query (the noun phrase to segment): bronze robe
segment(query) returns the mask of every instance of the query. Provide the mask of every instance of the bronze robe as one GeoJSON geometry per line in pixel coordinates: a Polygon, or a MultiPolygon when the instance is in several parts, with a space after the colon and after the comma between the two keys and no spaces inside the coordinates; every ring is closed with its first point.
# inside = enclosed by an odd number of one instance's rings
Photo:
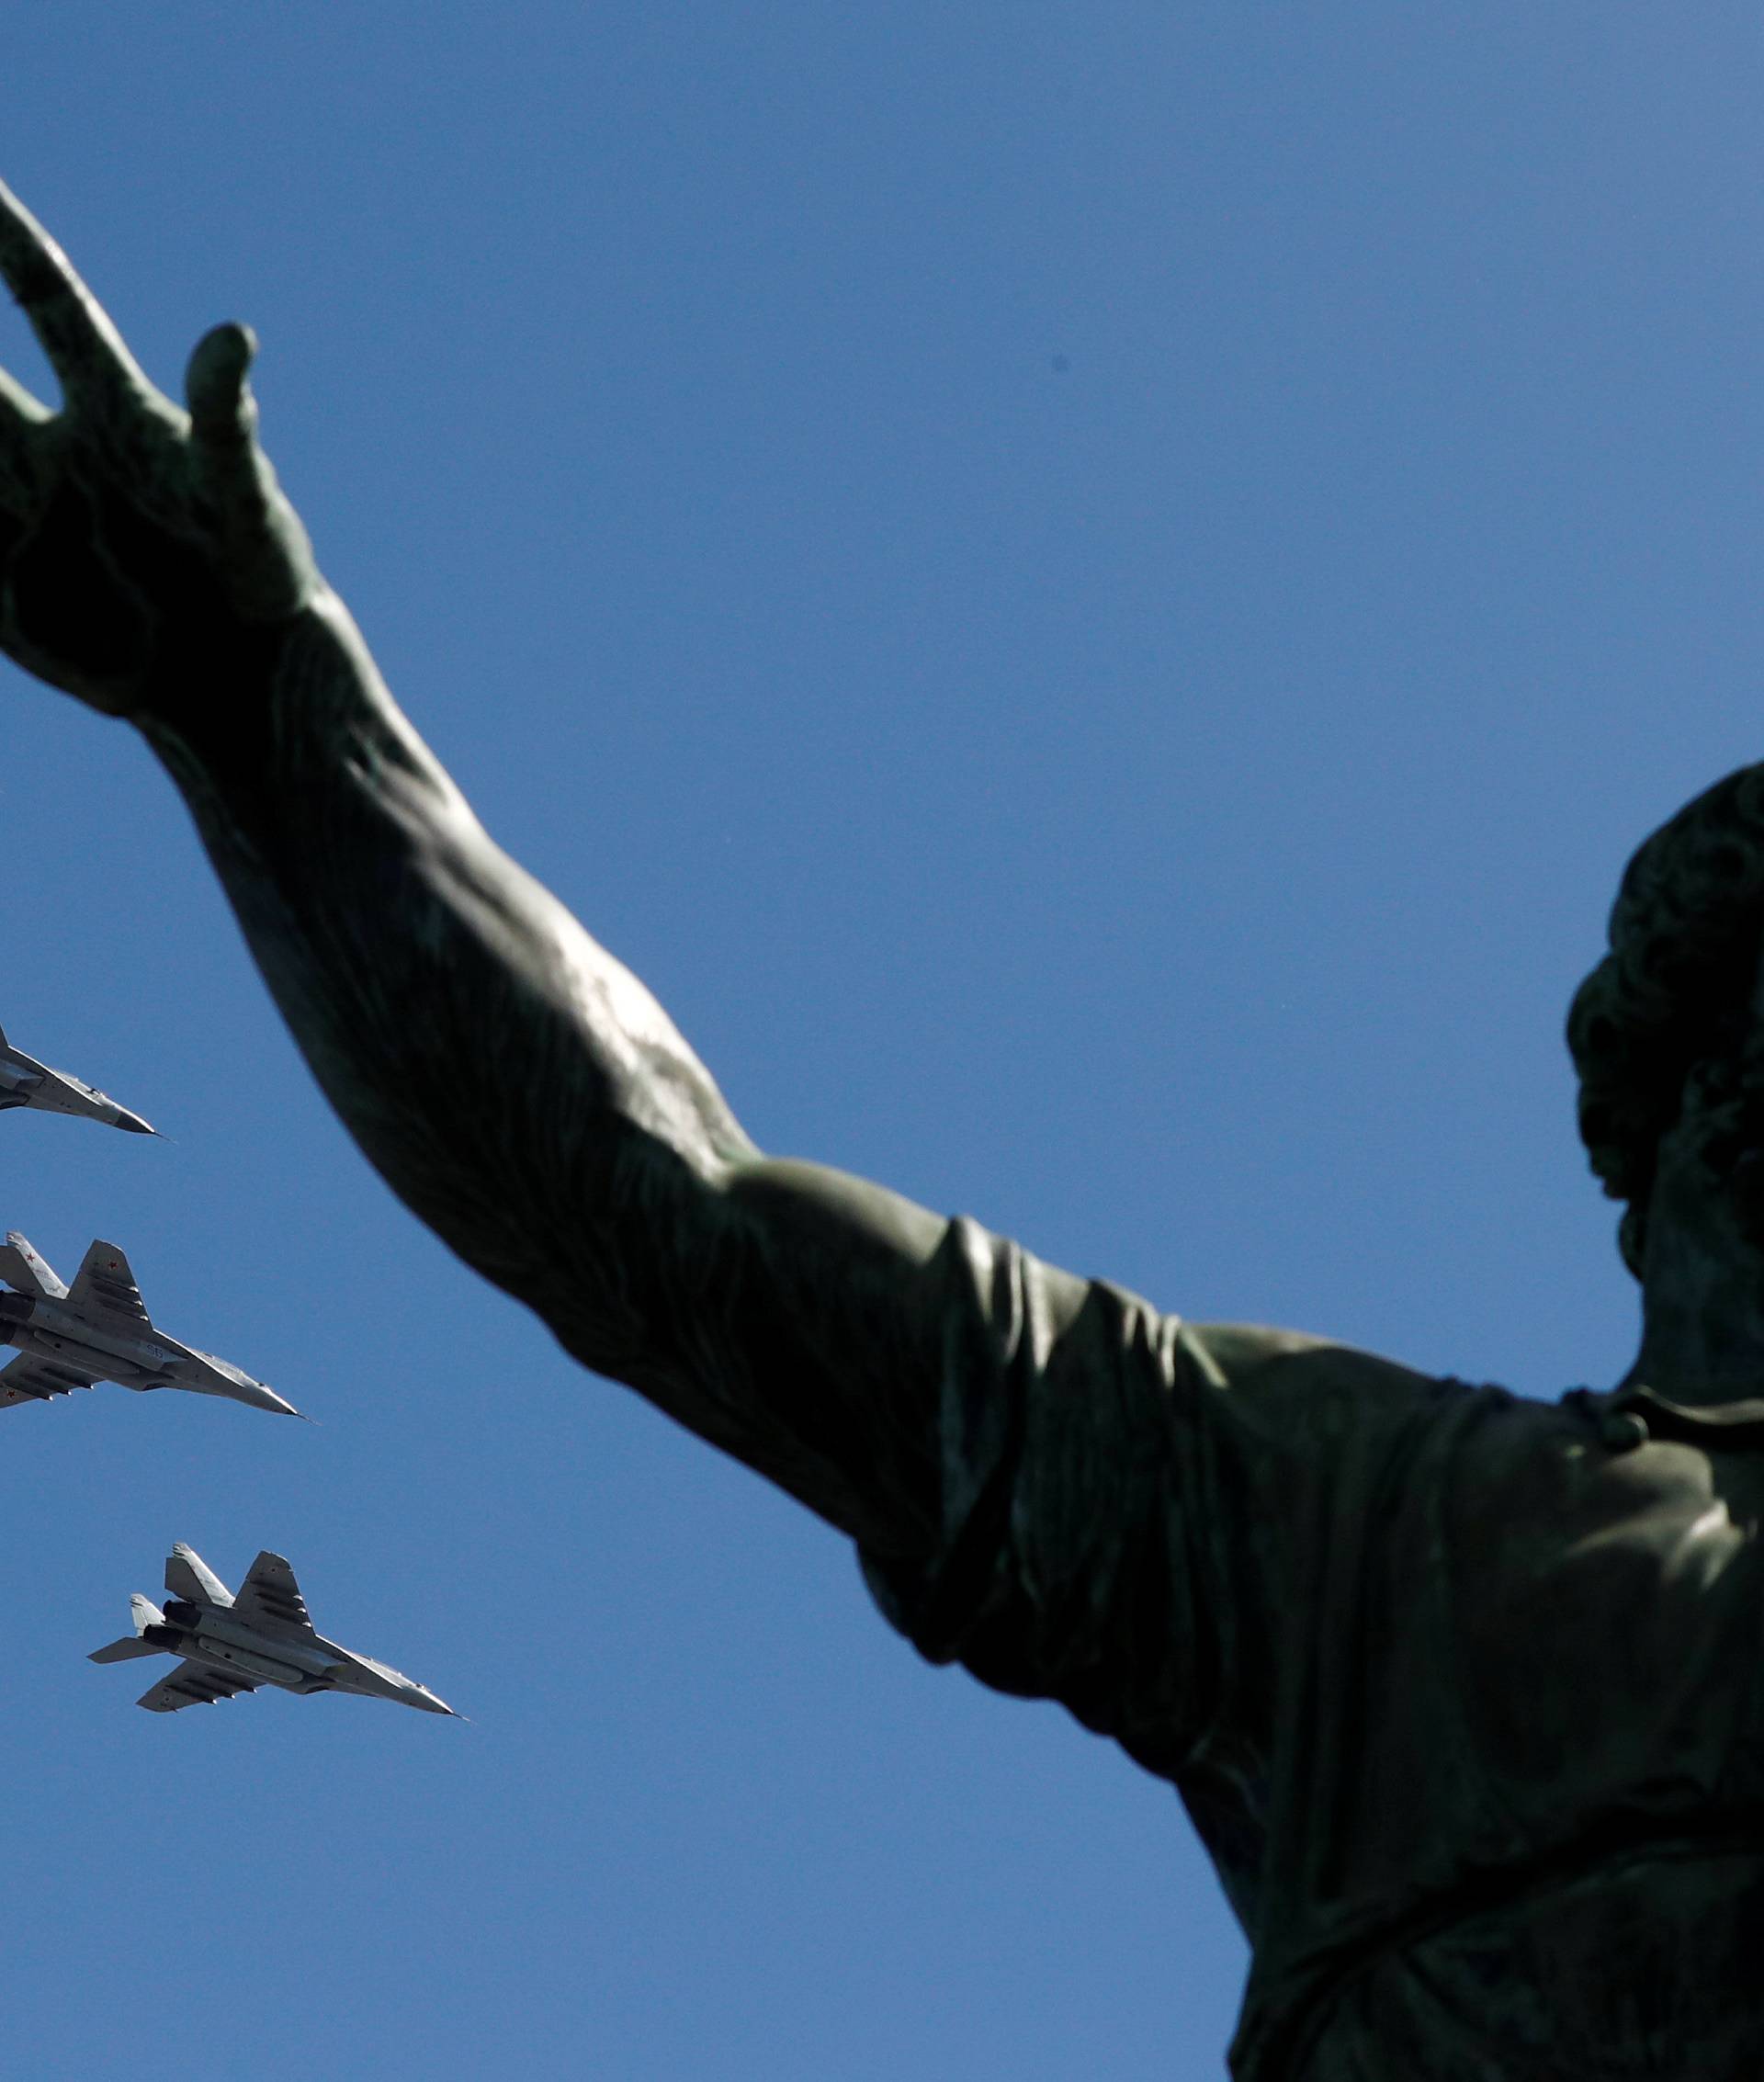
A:
{"type": "Polygon", "coordinates": [[[1666,2076],[1757,2082],[1764,2065],[1764,1604],[1757,1533],[1764,1510],[1764,1409],[1677,1410],[1642,1392],[1547,1405],[1422,1375],[1339,1346],[1237,1327],[1184,1324],[1098,1282],[1061,1338],[1048,1336],[1050,1270],[1006,1240],[956,1222],[937,1257],[944,1330],[942,1554],[928,1567],[865,1560],[882,1610],[933,1660],[956,1660],[1001,1691],[1055,1698],[1181,1792],[1253,1947],[1254,1962],[1231,2065],[1240,2082],[1499,2082],[1666,2076]]]}

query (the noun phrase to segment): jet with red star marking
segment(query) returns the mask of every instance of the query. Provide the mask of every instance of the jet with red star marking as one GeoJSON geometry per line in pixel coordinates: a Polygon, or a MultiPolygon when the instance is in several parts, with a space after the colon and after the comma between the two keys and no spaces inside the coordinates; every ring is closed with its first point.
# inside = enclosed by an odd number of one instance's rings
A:
{"type": "Polygon", "coordinates": [[[235,1597],[186,1543],[176,1543],[167,1559],[164,1582],[169,1595],[163,1609],[140,1592],[130,1598],[134,1632],[91,1653],[89,1659],[103,1665],[167,1652],[184,1659],[136,1702],[147,1711],[168,1713],[254,1691],[265,1683],[304,1695],[327,1690],[385,1700],[447,1716],[454,1711],[426,1687],[395,1669],[317,1635],[294,1572],[284,1556],[260,1552],[235,1597]]]}
{"type": "Polygon", "coordinates": [[[25,1238],[15,1230],[0,1249],[0,1275],[16,1292],[0,1291],[0,1343],[18,1346],[21,1355],[0,1371],[0,1409],[50,1398],[105,1379],[139,1391],[175,1388],[231,1398],[256,1409],[296,1416],[302,1414],[269,1387],[229,1363],[174,1339],[155,1326],[144,1307],[130,1263],[119,1246],[95,1239],[71,1287],[66,1286],[25,1238]]]}

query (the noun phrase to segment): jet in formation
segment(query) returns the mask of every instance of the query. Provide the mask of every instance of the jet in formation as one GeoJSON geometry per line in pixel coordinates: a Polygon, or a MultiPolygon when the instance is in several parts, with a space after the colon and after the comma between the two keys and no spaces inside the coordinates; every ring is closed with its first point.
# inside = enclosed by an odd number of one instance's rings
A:
{"type": "Polygon", "coordinates": [[[187,1545],[177,1542],[166,1562],[164,1608],[138,1592],[130,1599],[135,1632],[93,1652],[89,1659],[102,1665],[164,1652],[185,1658],[136,1702],[145,1710],[167,1713],[254,1691],[265,1683],[300,1694],[334,1691],[391,1701],[432,1713],[452,1715],[453,1710],[427,1688],[390,1668],[318,1635],[288,1561],[270,1552],[259,1553],[235,1598],[187,1545]]]}
{"type": "Polygon", "coordinates": [[[10,1045],[0,1030],[0,1110],[29,1108],[91,1119],[132,1133],[151,1135],[157,1133],[147,1121],[67,1072],[55,1070],[10,1045]]]}
{"type": "Polygon", "coordinates": [[[302,1414],[273,1390],[227,1362],[182,1343],[156,1328],[145,1308],[128,1260],[118,1245],[94,1240],[70,1289],[21,1234],[10,1231],[0,1250],[0,1277],[17,1292],[0,1291],[0,1344],[17,1345],[21,1355],[0,1370],[0,1409],[111,1381],[139,1391],[171,1388],[224,1397],[261,1409],[296,1416],[302,1414]]]}

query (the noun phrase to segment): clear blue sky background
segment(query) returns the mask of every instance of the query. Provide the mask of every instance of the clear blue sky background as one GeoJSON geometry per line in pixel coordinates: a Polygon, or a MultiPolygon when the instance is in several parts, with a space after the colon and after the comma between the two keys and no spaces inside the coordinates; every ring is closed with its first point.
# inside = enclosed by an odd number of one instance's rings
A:
{"type": "MultiPolygon", "coordinates": [[[[1272,1319],[1546,1396],[1627,1363],[1635,1305],[1577,1145],[1560,1022],[1631,845],[1690,792],[1764,748],[1759,687],[1760,61],[1754,9],[1500,5],[165,5],[4,8],[5,174],[63,239],[163,382],[215,319],[254,322],[269,445],[396,690],[501,835],[659,990],[762,1145],[846,1165],[1193,1315],[1272,1319]]],[[[1219,2076],[1244,1953],[1172,1793],[1062,1716],[921,1666],[872,1612],[841,1540],[556,1349],[397,1206],[322,1107],[252,970],[170,786],[130,734],[4,674],[5,1025],[169,1129],[159,1146],[36,1115],[0,1119],[0,1213],[68,1273],[94,1233],[123,1241],[164,1323],[270,1379],[322,1424],[111,1387],[4,1419],[6,1653],[0,2067],[51,2078],[475,2076],[850,2082],[1219,2076]],[[293,1557],[322,1627],[432,1682],[473,1725],[278,1694],[159,1721],[135,1712],[136,1672],[87,1666],[179,1536],[234,1578],[261,1545],[293,1557]]],[[[7,311],[0,351],[32,381],[41,366],[7,311]]]]}

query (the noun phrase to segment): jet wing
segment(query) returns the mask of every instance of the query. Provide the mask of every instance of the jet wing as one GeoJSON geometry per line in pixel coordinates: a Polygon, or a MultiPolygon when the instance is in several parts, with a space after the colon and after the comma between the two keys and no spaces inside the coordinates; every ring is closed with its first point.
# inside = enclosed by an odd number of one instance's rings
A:
{"type": "Polygon", "coordinates": [[[127,1257],[118,1245],[96,1239],[90,1246],[66,1297],[69,1305],[89,1320],[138,1330],[153,1328],[127,1257]]]}
{"type": "Polygon", "coordinates": [[[234,1616],[266,1631],[301,1638],[314,1637],[315,1631],[295,1575],[287,1560],[274,1553],[260,1552],[241,1586],[232,1607],[234,1616]]]}
{"type": "Polygon", "coordinates": [[[22,1353],[0,1371],[0,1410],[29,1401],[44,1401],[76,1388],[89,1388],[99,1376],[32,1353],[22,1353]]]}
{"type": "Polygon", "coordinates": [[[139,1706],[150,1711],[168,1714],[196,1703],[210,1703],[257,1689],[254,1683],[193,1660],[185,1660],[136,1701],[139,1706]]]}

